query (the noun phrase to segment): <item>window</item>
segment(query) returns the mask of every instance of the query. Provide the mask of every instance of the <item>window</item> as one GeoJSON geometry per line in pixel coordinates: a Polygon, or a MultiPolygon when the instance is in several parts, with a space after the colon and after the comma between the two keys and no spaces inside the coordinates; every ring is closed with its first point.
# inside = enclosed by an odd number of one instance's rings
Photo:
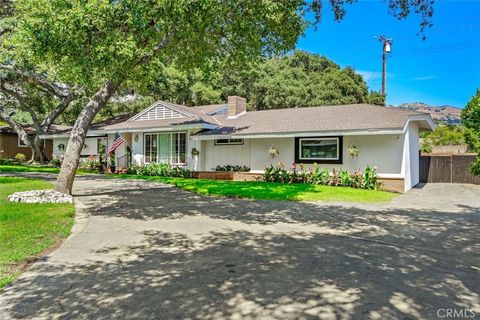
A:
{"type": "Polygon", "coordinates": [[[17,136],[18,140],[18,147],[29,147],[19,138],[21,137],[17,136]]]}
{"type": "Polygon", "coordinates": [[[243,145],[244,141],[243,139],[216,139],[215,141],[215,145],[243,145]]]}
{"type": "Polygon", "coordinates": [[[342,137],[309,137],[307,138],[296,138],[295,143],[295,147],[296,153],[295,158],[295,162],[302,163],[312,163],[316,162],[321,163],[342,163],[342,137]]]}
{"type": "Polygon", "coordinates": [[[186,133],[178,133],[144,134],[144,155],[145,163],[159,162],[175,164],[186,164],[186,133]]]}

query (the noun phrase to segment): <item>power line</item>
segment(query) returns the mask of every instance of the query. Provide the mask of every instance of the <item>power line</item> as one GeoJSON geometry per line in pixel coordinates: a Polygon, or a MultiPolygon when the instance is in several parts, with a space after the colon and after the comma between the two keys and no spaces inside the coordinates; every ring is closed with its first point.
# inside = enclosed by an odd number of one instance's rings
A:
{"type": "MultiPolygon", "coordinates": [[[[431,53],[435,53],[452,52],[465,50],[479,48],[480,46],[480,42],[461,42],[457,43],[443,44],[441,45],[422,48],[414,48],[398,51],[392,51],[392,57],[401,56],[421,54],[431,53]]],[[[354,65],[367,61],[371,61],[377,57],[377,55],[371,55],[355,61],[351,64],[354,65]]]]}
{"type": "Polygon", "coordinates": [[[435,48],[418,50],[414,51],[396,52],[393,53],[393,56],[404,56],[422,54],[435,53],[452,52],[466,50],[471,49],[480,48],[480,43],[476,44],[474,44],[466,46],[459,47],[441,48],[435,48]]]}

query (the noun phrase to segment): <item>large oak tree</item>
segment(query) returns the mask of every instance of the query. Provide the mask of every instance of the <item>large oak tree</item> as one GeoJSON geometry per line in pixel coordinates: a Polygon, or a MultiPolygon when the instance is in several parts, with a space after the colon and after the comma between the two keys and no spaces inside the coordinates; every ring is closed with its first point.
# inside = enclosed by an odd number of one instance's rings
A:
{"type": "MultiPolygon", "coordinates": [[[[172,63],[183,69],[202,68],[220,63],[231,68],[246,62],[293,49],[298,38],[308,26],[319,20],[324,1],[320,0],[259,0],[37,0],[16,0],[8,1],[9,20],[0,22],[1,34],[2,62],[19,66],[33,66],[37,73],[45,73],[52,79],[82,87],[90,98],[79,114],[73,128],[57,183],[56,189],[62,192],[70,192],[88,128],[94,117],[120,86],[134,86],[142,81],[143,75],[150,74],[158,65],[168,65],[172,63]]],[[[412,8],[423,17],[421,27],[429,26],[433,0],[389,0],[389,5],[394,15],[401,18],[409,14],[412,8]]],[[[345,13],[344,3],[355,2],[330,0],[336,18],[340,20],[345,13]]]]}
{"type": "Polygon", "coordinates": [[[71,104],[80,95],[75,90],[65,85],[52,82],[42,75],[17,69],[9,65],[0,65],[0,119],[6,122],[17,134],[20,139],[28,146],[32,149],[32,161],[39,162],[43,162],[48,159],[44,149],[44,142],[41,136],[48,133],[52,125],[58,118],[71,104]],[[21,121],[23,115],[26,115],[27,121],[21,121]]]}

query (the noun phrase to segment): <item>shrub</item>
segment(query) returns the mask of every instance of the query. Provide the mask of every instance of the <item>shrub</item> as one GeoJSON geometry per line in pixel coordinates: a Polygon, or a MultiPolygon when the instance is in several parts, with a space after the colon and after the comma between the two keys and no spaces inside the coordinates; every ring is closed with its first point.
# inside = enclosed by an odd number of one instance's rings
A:
{"type": "Polygon", "coordinates": [[[52,159],[51,161],[50,159],[50,164],[58,168],[61,167],[62,162],[61,162],[60,158],[54,156],[52,159]]]}
{"type": "Polygon", "coordinates": [[[223,165],[225,166],[218,165],[212,170],[216,171],[223,172],[229,171],[227,172],[246,172],[250,171],[250,167],[243,165],[242,166],[238,165],[223,165]]]}
{"type": "Polygon", "coordinates": [[[352,181],[350,173],[346,170],[341,170],[339,174],[341,181],[341,185],[346,187],[350,187],[352,185],[352,181]]]}
{"type": "Polygon", "coordinates": [[[95,156],[93,155],[89,155],[89,157],[87,159],[86,164],[89,169],[94,169],[99,163],[98,161],[97,163],[95,156]]]}
{"type": "Polygon", "coordinates": [[[363,174],[360,170],[356,170],[350,177],[351,177],[351,187],[356,188],[363,188],[364,184],[364,179],[363,174]]]}
{"type": "Polygon", "coordinates": [[[314,164],[314,169],[312,172],[308,183],[314,184],[318,184],[323,185],[327,184],[328,179],[330,174],[328,170],[324,168],[320,168],[315,165],[314,164]]]}
{"type": "Polygon", "coordinates": [[[17,153],[14,158],[17,162],[24,162],[26,161],[26,157],[25,154],[21,153],[17,153]]]}
{"type": "Polygon", "coordinates": [[[364,182],[362,188],[365,189],[374,190],[378,190],[382,188],[382,184],[378,179],[377,173],[375,168],[370,168],[372,167],[367,166],[364,171],[363,176],[364,182]]]}
{"type": "Polygon", "coordinates": [[[13,163],[14,162],[10,159],[6,159],[0,158],[0,165],[9,165],[13,163]]]}
{"type": "Polygon", "coordinates": [[[190,177],[191,173],[188,169],[182,167],[176,166],[172,167],[169,163],[152,163],[147,165],[141,165],[133,166],[128,169],[128,174],[134,174],[142,176],[151,176],[174,177],[179,177],[186,178],[190,177]]]}
{"type": "Polygon", "coordinates": [[[433,147],[431,143],[427,141],[423,141],[421,144],[420,149],[421,152],[426,153],[431,153],[433,149],[433,147]]]}
{"type": "Polygon", "coordinates": [[[351,173],[343,169],[334,169],[330,174],[330,171],[324,168],[320,168],[315,163],[312,170],[305,170],[304,166],[300,164],[300,170],[297,170],[297,166],[293,163],[292,170],[288,171],[281,162],[278,167],[271,166],[265,168],[263,180],[267,182],[290,183],[302,183],[335,186],[341,186],[374,190],[378,190],[382,188],[382,184],[378,179],[376,169],[368,166],[365,168],[364,172],[357,170],[355,172],[351,173]]]}
{"type": "Polygon", "coordinates": [[[330,186],[341,186],[342,184],[342,180],[340,174],[341,173],[337,170],[333,169],[332,173],[329,177],[327,183],[330,186]]]}

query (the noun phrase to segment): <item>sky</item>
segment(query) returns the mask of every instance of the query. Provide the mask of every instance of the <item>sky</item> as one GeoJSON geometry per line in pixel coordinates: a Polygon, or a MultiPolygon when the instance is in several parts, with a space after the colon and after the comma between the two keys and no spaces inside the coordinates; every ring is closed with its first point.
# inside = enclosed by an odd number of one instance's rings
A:
{"type": "Polygon", "coordinates": [[[392,51],[387,60],[387,104],[396,105],[406,102],[422,102],[436,106],[447,105],[463,108],[480,86],[480,0],[460,1],[448,0],[436,1],[434,9],[433,26],[425,30],[425,40],[417,34],[420,29],[418,16],[413,15],[404,20],[398,20],[389,14],[386,2],[382,0],[359,0],[356,4],[346,5],[346,15],[341,22],[335,22],[329,8],[325,8],[322,20],[316,31],[310,28],[297,44],[297,48],[303,50],[324,55],[344,67],[351,66],[364,76],[371,90],[381,90],[382,54],[382,45],[375,37],[382,34],[393,39],[392,51]]]}

